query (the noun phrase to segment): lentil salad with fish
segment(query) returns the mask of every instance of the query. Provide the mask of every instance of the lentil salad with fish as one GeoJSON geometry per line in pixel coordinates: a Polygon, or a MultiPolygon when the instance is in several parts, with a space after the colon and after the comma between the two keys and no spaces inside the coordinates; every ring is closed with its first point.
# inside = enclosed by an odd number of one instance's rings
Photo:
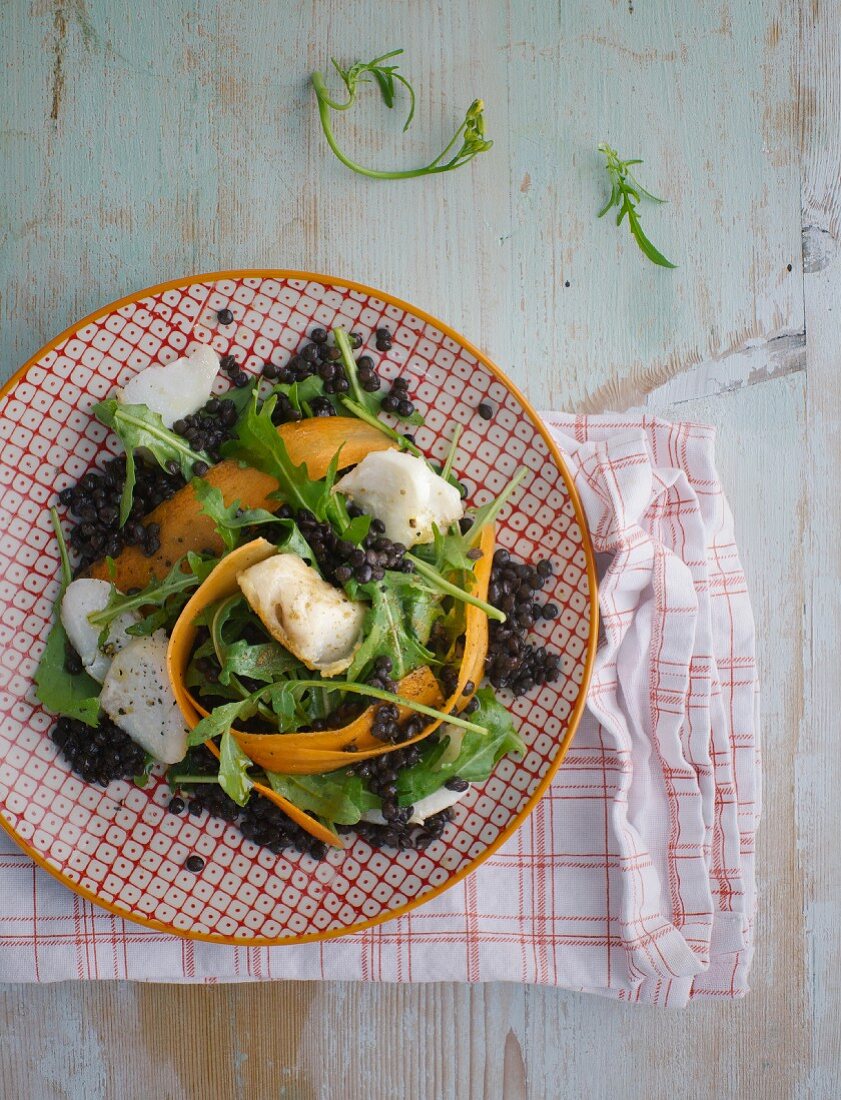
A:
{"type": "MultiPolygon", "coordinates": [[[[35,680],[40,702],[59,717],[51,735],[71,767],[87,781],[102,784],[131,776],[142,786],[155,766],[166,767],[172,813],[211,814],[236,824],[244,836],[276,852],[292,847],[320,858],[348,832],[391,848],[424,848],[443,832],[470,784],[486,780],[502,755],[524,751],[512,717],[496,693],[520,696],[560,677],[559,659],[529,634],[536,622],[559,612],[539,594],[554,572],[551,560],[522,564],[494,544],[494,521],[520,482],[519,473],[495,500],[477,509],[466,505],[458,475],[458,428],[445,463],[437,468],[421,453],[410,430],[423,421],[401,377],[386,390],[371,353],[389,351],[391,333],[378,329],[366,351],[362,335],[316,328],[284,367],[268,362],[258,380],[247,375],[233,356],[219,357],[207,346],[167,367],[149,367],[93,411],[122,441],[126,455],[111,459],[59,493],[67,528],[66,545],[57,509],[52,510],[64,575],[54,627],[35,680]],[[209,396],[219,369],[232,383],[224,396],[209,396]]],[[[476,414],[492,418],[494,408],[484,401],[476,414]]],[[[202,858],[193,855],[187,869],[199,872],[202,858]]]]}

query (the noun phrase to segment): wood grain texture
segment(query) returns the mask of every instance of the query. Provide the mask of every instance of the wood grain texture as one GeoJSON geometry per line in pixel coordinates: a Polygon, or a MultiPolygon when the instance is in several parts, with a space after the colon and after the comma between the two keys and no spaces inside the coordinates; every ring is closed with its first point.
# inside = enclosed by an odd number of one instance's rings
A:
{"type": "Polygon", "coordinates": [[[752,994],[741,1004],[698,1004],[682,1014],[636,1009],[549,989],[509,986],[369,987],[337,983],[191,988],[120,984],[6,988],[2,993],[1,1097],[427,1098],[688,1097],[834,1097],[841,1093],[839,786],[837,657],[841,616],[841,511],[836,472],[841,465],[841,248],[841,3],[837,0],[696,0],[587,0],[583,3],[373,0],[130,3],[126,0],[9,0],[0,6],[0,47],[4,76],[0,124],[0,368],[3,378],[69,322],[121,294],[179,274],[235,266],[289,266],[341,274],[384,287],[439,315],[486,349],[540,405],[594,410],[637,405],[718,425],[718,453],[760,625],[766,806],[759,847],[760,899],[752,994]],[[420,181],[374,183],[348,173],[324,151],[307,82],[309,70],[402,45],[419,94],[417,119],[407,139],[371,98],[339,126],[342,139],[372,163],[409,165],[442,147],[474,95],[484,96],[494,151],[457,173],[420,181]],[[602,138],[647,160],[640,177],[671,204],[643,212],[651,238],[681,266],[671,274],[645,264],[623,231],[595,218],[605,190],[595,146],[602,138]]]}

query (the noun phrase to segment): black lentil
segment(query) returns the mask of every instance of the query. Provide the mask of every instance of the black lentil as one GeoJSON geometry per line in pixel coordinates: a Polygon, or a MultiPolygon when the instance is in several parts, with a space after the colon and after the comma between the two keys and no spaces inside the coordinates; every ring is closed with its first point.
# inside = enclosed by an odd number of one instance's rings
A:
{"type": "MultiPolygon", "coordinates": [[[[383,535],[384,526],[379,520],[372,521],[368,534],[361,545],[357,547],[339,537],[329,523],[319,521],[310,513],[302,510],[297,512],[294,517],[300,529],[313,551],[319,566],[325,578],[339,584],[345,584],[352,577],[364,585],[372,580],[382,580],[386,570],[409,572],[412,568],[411,562],[405,560],[406,548],[402,543],[393,542],[383,535]]],[[[290,518],[292,514],[287,507],[276,514],[290,518]]],[[[351,504],[349,511],[351,515],[360,515],[360,511],[351,504]]]]}
{"type": "Polygon", "coordinates": [[[51,731],[51,738],[73,770],[87,782],[106,786],[113,780],[130,778],[143,772],[146,762],[146,754],[131,738],[104,716],[97,727],[93,728],[80,721],[61,716],[51,731]]]}
{"type": "Polygon", "coordinates": [[[401,820],[389,822],[384,826],[361,822],[354,827],[355,831],[373,847],[386,847],[398,849],[414,849],[421,850],[429,846],[433,841],[441,836],[448,823],[452,820],[452,811],[447,809],[427,819],[422,826],[411,826],[401,820]]]}
{"type": "Polygon", "coordinates": [[[124,455],[107,460],[99,469],[88,470],[76,485],[60,491],[59,501],[68,508],[74,523],[70,526],[67,536],[68,544],[76,560],[77,573],[106,555],[116,557],[126,545],[136,545],[147,554],[154,553],[159,546],[159,531],[140,521],[151,511],[185,484],[180,472],[173,475],[157,466],[139,460],[136,465],[136,481],[133,503],[129,518],[124,528],[119,526],[119,509],[126,468],[124,455]]]}
{"type": "Polygon", "coordinates": [[[463,792],[467,790],[469,786],[469,783],[457,776],[454,776],[444,784],[445,788],[454,792],[463,792]]]}
{"type": "Polygon", "coordinates": [[[233,323],[234,319],[232,311],[228,308],[223,308],[217,312],[217,320],[220,325],[227,326],[233,323]]]}
{"type": "Polygon", "coordinates": [[[540,562],[535,566],[514,562],[504,547],[495,551],[488,593],[488,601],[508,615],[505,623],[491,621],[489,627],[489,644],[485,667],[486,674],[493,687],[510,689],[515,695],[524,695],[536,686],[556,680],[560,674],[560,658],[541,644],[528,641],[528,633],[539,618],[553,619],[558,613],[557,605],[550,603],[541,606],[535,599],[535,595],[546,583],[553,571],[551,563],[540,562]]]}
{"type": "Polygon", "coordinates": [[[489,422],[493,417],[495,413],[494,406],[489,402],[481,402],[478,406],[477,410],[481,418],[489,422]]]}
{"type": "Polygon", "coordinates": [[[205,868],[205,860],[200,856],[194,854],[187,858],[184,865],[186,870],[198,874],[205,868]]]}

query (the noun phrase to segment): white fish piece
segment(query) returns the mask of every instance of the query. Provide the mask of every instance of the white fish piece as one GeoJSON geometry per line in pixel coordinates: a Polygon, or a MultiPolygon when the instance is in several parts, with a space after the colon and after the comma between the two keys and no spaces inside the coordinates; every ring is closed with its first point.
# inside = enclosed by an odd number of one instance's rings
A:
{"type": "Polygon", "coordinates": [[[274,638],[298,658],[307,668],[318,670],[326,677],[338,675],[349,666],[359,641],[368,604],[349,600],[344,593],[327,582],[297,554],[275,555],[239,573],[237,581],[249,604],[274,638]]]}
{"type": "MultiPolygon", "coordinates": [[[[422,824],[430,817],[456,804],[469,793],[470,787],[462,791],[452,791],[443,786],[440,789],[421,799],[413,806],[413,812],[407,823],[412,824],[422,824]]],[[[382,825],[387,824],[380,810],[367,810],[362,815],[362,820],[373,824],[382,825]]]]}
{"type": "Polygon", "coordinates": [[[369,454],[337,483],[336,489],[347,496],[360,508],[383,522],[387,538],[407,546],[434,541],[433,524],[443,531],[464,516],[464,506],[458,490],[433,471],[424,460],[397,449],[390,449],[369,454]]]}
{"type": "Polygon", "coordinates": [[[113,659],[104,681],[100,699],[102,707],[115,724],[158,761],[168,764],[176,763],[184,758],[187,748],[188,730],[175,698],[166,670],[168,640],[164,631],[160,630],[148,637],[134,637],[113,659]]]}
{"type": "Polygon", "coordinates": [[[155,364],[148,366],[131,379],[118,395],[123,404],[143,404],[160,415],[165,426],[169,428],[178,420],[199,410],[210,397],[213,383],[220,366],[219,356],[211,346],[202,344],[188,356],[183,356],[164,366],[155,364]]]}
{"type": "Polygon", "coordinates": [[[103,579],[79,578],[69,584],[63,596],[60,611],[61,621],[70,642],[80,658],[85,669],[92,678],[103,683],[113,657],[132,640],[126,630],[139,620],[139,615],[128,611],[122,613],[109,624],[107,638],[102,650],[98,646],[102,628],[91,624],[88,619],[89,615],[102,610],[107,606],[111,589],[111,584],[103,579]]]}

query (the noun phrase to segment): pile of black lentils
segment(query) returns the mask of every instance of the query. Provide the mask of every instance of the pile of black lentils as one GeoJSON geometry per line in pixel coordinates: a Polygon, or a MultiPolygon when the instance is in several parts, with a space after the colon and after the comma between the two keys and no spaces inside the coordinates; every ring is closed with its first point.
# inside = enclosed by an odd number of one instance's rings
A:
{"type": "MultiPolygon", "coordinates": [[[[84,474],[77,484],[58,494],[72,518],[67,539],[79,573],[104,556],[117,556],[125,546],[137,546],[149,557],[160,548],[160,528],[147,515],[186,484],[179,470],[138,462],[133,507],[126,525],[119,527],[119,509],[126,469],[124,457],[117,457],[84,474]]],[[[512,561],[506,550],[495,552],[488,599],[508,615],[504,625],[491,621],[486,673],[491,684],[521,696],[537,685],[555,681],[560,673],[559,657],[527,637],[537,620],[552,620],[559,614],[556,604],[538,602],[538,594],[554,573],[548,559],[531,566],[512,561]]],[[[453,814],[447,809],[418,826],[409,824],[413,807],[397,805],[398,773],[420,759],[420,745],[407,745],[388,754],[352,765],[352,769],[382,801],[383,826],[363,822],[339,831],[352,831],[375,846],[422,849],[440,836],[453,814]]],[[[340,539],[330,525],[303,511],[293,512],[284,505],[279,514],[295,519],[315,554],[324,577],[340,585],[352,579],[362,584],[382,579],[385,570],[414,571],[403,545],[387,539],[383,523],[375,518],[361,547],[340,539]]],[[[244,836],[276,853],[291,847],[321,860],[327,846],[305,832],[266,799],[254,798],[241,808],[214,782],[193,784],[169,801],[171,813],[209,814],[237,824],[244,836]]],[[[76,720],[60,718],[50,735],[72,767],[86,781],[102,784],[143,774],[147,755],[127,735],[103,716],[96,730],[76,720]]],[[[261,377],[274,386],[319,376],[327,396],[349,393],[350,385],[339,354],[324,328],[317,328],[283,367],[268,361],[261,377]]],[[[200,411],[176,421],[172,429],[213,462],[219,461],[222,444],[232,435],[238,414],[235,403],[222,397],[211,397],[200,411]]],[[[417,715],[401,723],[397,706],[385,703],[376,706],[372,732],[382,741],[398,745],[422,731],[425,719],[417,715]]],[[[382,410],[408,419],[415,411],[406,379],[397,377],[382,400],[382,410]]],[[[376,393],[384,386],[371,354],[357,358],[358,379],[365,392],[376,393]]],[[[335,713],[314,723],[315,728],[332,728],[350,721],[365,705],[364,700],[343,704],[335,713]]],[[[391,659],[380,657],[368,678],[373,687],[394,691],[391,659]]],[[[206,750],[190,750],[188,773],[213,776],[218,765],[206,750]]],[[[238,390],[253,382],[232,354],[221,359],[221,370],[238,390]]],[[[303,417],[286,395],[278,393],[273,419],[276,424],[298,421],[303,417]]],[[[335,415],[334,403],[325,395],[309,402],[314,417],[335,415]]],[[[374,336],[376,351],[387,352],[393,344],[390,331],[381,327],[374,336]]],[[[69,649],[66,662],[69,672],[82,671],[79,657],[69,649]]],[[[462,792],[469,785],[456,776],[446,786],[462,792]]],[[[348,337],[354,351],[362,347],[362,337],[353,331],[348,337]]],[[[210,466],[202,461],[194,466],[193,474],[203,477],[210,466]]],[[[493,407],[485,402],[478,411],[485,420],[493,415],[493,407]]],[[[233,315],[226,309],[219,313],[220,324],[231,324],[233,315]]],[[[203,868],[201,857],[192,857],[195,872],[203,868]]],[[[473,699],[464,710],[469,714],[479,705],[473,699]]],[[[351,504],[350,515],[362,514],[351,504]]]]}
{"type": "Polygon", "coordinates": [[[64,717],[59,718],[51,733],[51,737],[75,772],[87,782],[105,785],[115,779],[128,779],[143,773],[146,761],[146,753],[126,733],[103,716],[95,729],[80,721],[64,717]]]}
{"type": "Polygon", "coordinates": [[[536,686],[555,681],[560,676],[560,658],[544,646],[528,640],[529,631],[539,619],[554,620],[560,611],[553,602],[539,603],[535,597],[553,575],[553,565],[547,558],[533,566],[512,561],[508,551],[501,548],[495,551],[488,593],[488,602],[506,613],[506,621],[502,623],[491,620],[489,626],[489,646],[485,670],[490,683],[497,689],[507,688],[516,696],[524,695],[536,686]]]}
{"type": "MultiPolygon", "coordinates": [[[[407,549],[403,544],[389,540],[385,535],[385,526],[378,518],[371,521],[369,532],[360,546],[340,538],[329,523],[320,522],[309,511],[297,511],[294,515],[297,525],[311,547],[325,578],[340,585],[354,579],[361,584],[382,579],[386,570],[409,573],[414,571],[413,563],[405,558],[407,549]]],[[[276,514],[289,518],[293,517],[293,512],[285,506],[276,514]]],[[[361,511],[350,503],[347,510],[352,517],[361,515],[361,511]]]]}

